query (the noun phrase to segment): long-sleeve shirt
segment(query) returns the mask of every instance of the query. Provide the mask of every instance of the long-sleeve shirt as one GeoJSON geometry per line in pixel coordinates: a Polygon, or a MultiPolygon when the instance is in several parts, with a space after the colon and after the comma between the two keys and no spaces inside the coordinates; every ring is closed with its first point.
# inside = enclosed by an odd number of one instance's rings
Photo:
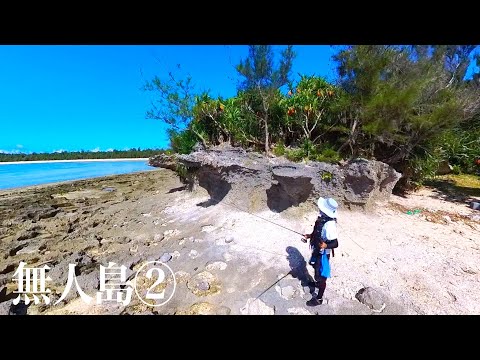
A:
{"type": "MultiPolygon", "coordinates": [[[[331,254],[331,250],[338,247],[336,220],[331,220],[324,223],[323,219],[320,217],[318,217],[315,223],[313,231],[309,238],[314,239],[314,235],[318,228],[324,224],[321,230],[321,236],[322,240],[326,243],[327,247],[327,254],[331,254]]],[[[320,243],[313,243],[314,248],[319,249],[320,243]]],[[[324,252],[321,249],[320,252],[324,252]]]]}

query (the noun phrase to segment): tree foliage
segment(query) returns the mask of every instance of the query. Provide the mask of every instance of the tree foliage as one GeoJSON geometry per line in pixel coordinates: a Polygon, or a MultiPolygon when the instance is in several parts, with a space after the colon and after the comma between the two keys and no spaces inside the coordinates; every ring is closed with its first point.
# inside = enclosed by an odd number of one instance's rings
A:
{"type": "Polygon", "coordinates": [[[447,132],[461,124],[470,120],[479,113],[480,105],[479,88],[476,84],[464,82],[464,78],[474,46],[369,46],[352,46],[339,52],[335,57],[338,64],[339,85],[348,95],[340,106],[341,121],[349,130],[349,136],[338,150],[347,151],[352,156],[374,157],[395,167],[413,178],[416,176],[413,162],[431,155],[432,144],[447,132]]]}
{"type": "Polygon", "coordinates": [[[243,91],[250,95],[245,98],[244,108],[251,112],[262,123],[264,135],[264,145],[265,151],[268,155],[269,149],[269,142],[270,138],[269,129],[270,118],[274,116],[275,106],[278,102],[278,90],[289,82],[289,77],[295,55],[292,46],[288,46],[282,53],[278,66],[275,65],[273,47],[270,45],[250,45],[248,57],[240,62],[237,66],[237,70],[242,79],[239,85],[239,90],[243,91]]]}
{"type": "Polygon", "coordinates": [[[330,112],[332,103],[336,101],[338,94],[337,89],[323,78],[314,76],[302,76],[296,87],[289,90],[287,96],[282,103],[287,107],[287,118],[285,122],[287,126],[288,133],[298,136],[300,140],[308,140],[315,144],[322,140],[322,136],[325,136],[329,129],[335,125],[335,121],[331,116],[330,112]]]}
{"type": "MultiPolygon", "coordinates": [[[[147,81],[143,88],[145,91],[154,92],[156,95],[156,100],[151,105],[151,109],[147,111],[146,118],[162,121],[166,126],[166,130],[170,138],[170,147],[176,151],[179,150],[180,141],[184,140],[190,143],[192,138],[195,137],[206,147],[206,142],[202,135],[193,125],[193,109],[198,99],[198,94],[193,83],[190,75],[182,75],[180,71],[180,64],[176,67],[179,71],[176,73],[169,71],[166,80],[156,76],[150,81],[147,81]]],[[[194,146],[181,145],[181,152],[189,152],[194,146]]]]}
{"type": "Polygon", "coordinates": [[[182,78],[181,74],[174,74],[171,70],[165,80],[155,76],[151,81],[147,81],[144,86],[145,91],[155,92],[157,96],[156,101],[151,103],[151,109],[147,111],[146,116],[149,119],[161,120],[171,129],[175,131],[179,131],[186,127],[192,118],[192,111],[195,101],[195,87],[189,74],[182,78]]]}
{"type": "Polygon", "coordinates": [[[237,69],[240,79],[236,95],[230,98],[213,98],[206,92],[196,92],[189,77],[181,81],[170,72],[165,81],[155,78],[144,88],[157,92],[158,100],[147,114],[149,118],[162,120],[168,126],[172,150],[188,154],[198,141],[206,147],[226,143],[236,146],[250,147],[297,161],[308,159],[322,161],[336,162],[343,158],[361,157],[372,158],[386,162],[404,174],[403,185],[415,183],[434,173],[440,160],[448,160],[463,171],[472,172],[479,168],[474,162],[480,157],[480,77],[477,70],[467,78],[467,71],[474,60],[480,65],[480,58],[475,52],[477,48],[471,45],[413,45],[408,46],[360,45],[343,47],[334,56],[337,66],[337,78],[334,84],[319,76],[299,74],[299,79],[294,83],[289,78],[295,54],[291,46],[285,48],[275,63],[275,55],[272,45],[249,46],[249,55],[238,64],[237,69]]]}

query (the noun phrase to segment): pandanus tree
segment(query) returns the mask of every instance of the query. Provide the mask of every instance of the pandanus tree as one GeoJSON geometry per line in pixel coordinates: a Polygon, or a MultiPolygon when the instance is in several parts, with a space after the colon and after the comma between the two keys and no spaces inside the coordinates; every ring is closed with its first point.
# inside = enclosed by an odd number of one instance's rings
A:
{"type": "Polygon", "coordinates": [[[338,96],[337,89],[323,78],[314,76],[302,76],[296,87],[289,90],[286,97],[283,101],[287,116],[286,123],[288,131],[292,133],[296,133],[302,140],[317,144],[326,133],[335,125],[329,113],[330,107],[336,100],[338,96]]]}

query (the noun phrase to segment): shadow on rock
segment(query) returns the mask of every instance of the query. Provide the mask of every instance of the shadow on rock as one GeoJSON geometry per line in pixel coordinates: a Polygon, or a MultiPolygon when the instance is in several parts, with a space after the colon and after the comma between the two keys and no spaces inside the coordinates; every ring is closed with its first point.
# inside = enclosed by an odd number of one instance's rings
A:
{"type": "Polygon", "coordinates": [[[27,312],[28,308],[31,304],[30,302],[28,305],[23,301],[21,299],[17,305],[15,305],[12,303],[9,310],[9,315],[27,315],[27,312]]]}
{"type": "Polygon", "coordinates": [[[197,206],[208,207],[217,204],[222,201],[225,197],[231,190],[231,184],[221,178],[219,174],[213,173],[208,177],[204,177],[200,178],[199,183],[201,187],[205,188],[210,196],[209,200],[197,204],[197,206]]]}
{"type": "Polygon", "coordinates": [[[291,178],[274,175],[274,179],[278,184],[273,184],[270,188],[266,190],[267,198],[267,205],[271,211],[277,212],[281,212],[292,206],[297,206],[301,203],[307,201],[314,187],[310,177],[297,177],[291,178]]]}
{"type": "Polygon", "coordinates": [[[0,303],[3,302],[5,302],[14,298],[17,296],[16,294],[12,292],[8,294],[7,295],[7,290],[5,286],[1,291],[0,289],[0,303]]]}
{"type": "Polygon", "coordinates": [[[208,200],[198,203],[197,206],[200,206],[206,208],[210,206],[213,206],[218,204],[220,202],[217,200],[212,198],[208,200]]]}
{"type": "Polygon", "coordinates": [[[314,294],[315,288],[308,285],[309,283],[315,281],[308,272],[307,267],[307,263],[305,259],[298,249],[289,245],[286,249],[286,251],[288,254],[287,258],[289,262],[289,265],[291,269],[290,274],[295,278],[299,279],[302,286],[309,286],[311,294],[314,294]]]}
{"type": "Polygon", "coordinates": [[[170,189],[167,193],[167,194],[177,192],[182,191],[187,189],[187,186],[186,185],[179,187],[170,189]]]}

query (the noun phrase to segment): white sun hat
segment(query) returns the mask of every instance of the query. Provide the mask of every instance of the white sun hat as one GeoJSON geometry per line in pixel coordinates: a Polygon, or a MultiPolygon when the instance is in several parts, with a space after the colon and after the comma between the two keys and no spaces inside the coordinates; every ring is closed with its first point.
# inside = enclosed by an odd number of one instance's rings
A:
{"type": "Polygon", "coordinates": [[[337,218],[337,213],[338,203],[332,198],[327,198],[327,199],[320,197],[318,200],[317,204],[320,210],[321,211],[325,214],[331,218],[337,218]]]}

